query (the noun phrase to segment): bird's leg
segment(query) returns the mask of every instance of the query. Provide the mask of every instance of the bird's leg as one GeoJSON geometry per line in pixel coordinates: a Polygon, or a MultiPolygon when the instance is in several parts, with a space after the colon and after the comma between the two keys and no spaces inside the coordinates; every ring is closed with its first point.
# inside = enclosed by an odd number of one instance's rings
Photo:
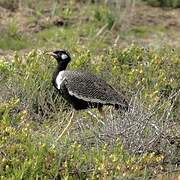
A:
{"type": "MultiPolygon", "coordinates": [[[[88,115],[89,114],[93,117],[98,121],[102,123],[104,126],[104,122],[100,119],[102,118],[100,118],[94,114],[90,111],[88,111],[88,115]]],[[[98,108],[97,106],[98,110],[100,113],[104,121],[105,116],[105,112],[103,110],[102,106],[98,106],[98,108]]]]}
{"type": "Polygon", "coordinates": [[[110,116],[112,120],[113,118],[113,111],[111,107],[110,109],[110,116]]]}
{"type": "Polygon", "coordinates": [[[105,113],[102,107],[100,106],[98,106],[98,110],[102,117],[105,118],[105,113]]]}
{"type": "Polygon", "coordinates": [[[58,137],[56,141],[58,141],[64,134],[70,126],[74,117],[75,111],[74,113],[74,109],[71,113],[71,115],[68,123],[67,126],[66,126],[58,137]]]}
{"type": "Polygon", "coordinates": [[[94,118],[99,122],[103,124],[104,126],[104,122],[94,114],[90,111],[87,111],[88,114],[94,118]]]}

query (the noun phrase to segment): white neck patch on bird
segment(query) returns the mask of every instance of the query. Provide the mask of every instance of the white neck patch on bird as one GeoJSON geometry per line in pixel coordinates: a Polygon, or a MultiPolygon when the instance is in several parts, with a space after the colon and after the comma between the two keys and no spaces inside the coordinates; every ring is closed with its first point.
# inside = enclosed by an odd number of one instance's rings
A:
{"type": "Polygon", "coordinates": [[[64,71],[60,71],[56,78],[56,83],[57,89],[61,90],[60,89],[61,85],[63,82],[65,78],[64,76],[63,78],[64,71]]]}
{"type": "Polygon", "coordinates": [[[69,57],[67,55],[63,53],[61,56],[61,57],[63,60],[69,57]]]}

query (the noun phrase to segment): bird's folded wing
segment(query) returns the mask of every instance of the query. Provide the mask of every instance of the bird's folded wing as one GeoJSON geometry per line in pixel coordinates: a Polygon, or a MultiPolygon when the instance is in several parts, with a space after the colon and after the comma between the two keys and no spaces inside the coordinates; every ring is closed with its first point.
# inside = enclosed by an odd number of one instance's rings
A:
{"type": "Polygon", "coordinates": [[[123,103],[124,99],[120,99],[123,98],[118,94],[116,90],[114,89],[108,84],[103,80],[91,74],[87,73],[86,73],[77,72],[68,76],[67,77],[65,83],[66,87],[68,90],[69,94],[76,97],[76,98],[91,102],[106,104],[119,104],[123,103]]]}

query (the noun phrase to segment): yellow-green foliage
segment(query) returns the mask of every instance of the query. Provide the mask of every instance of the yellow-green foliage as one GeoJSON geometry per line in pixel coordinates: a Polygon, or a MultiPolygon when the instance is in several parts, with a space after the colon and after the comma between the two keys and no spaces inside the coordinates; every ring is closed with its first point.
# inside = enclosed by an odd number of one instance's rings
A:
{"type": "MultiPolygon", "coordinates": [[[[51,76],[56,62],[47,57],[41,52],[33,50],[24,56],[20,56],[16,53],[14,54],[13,61],[9,63],[3,60],[0,63],[0,68],[2,76],[1,85],[3,95],[0,107],[0,117],[1,121],[0,126],[0,140],[1,154],[0,169],[1,179],[33,179],[37,178],[44,179],[63,178],[96,179],[119,178],[152,177],[152,175],[160,174],[164,167],[162,163],[164,158],[163,154],[157,155],[153,152],[140,155],[130,154],[123,146],[120,139],[114,140],[114,144],[102,143],[98,144],[88,143],[84,143],[87,137],[82,134],[82,142],[74,140],[73,134],[63,137],[58,143],[56,139],[62,128],[59,124],[58,117],[61,122],[66,123],[64,120],[67,114],[63,109],[62,101],[54,90],[51,84],[51,76]],[[57,126],[56,130],[52,129],[57,126]]],[[[170,93],[179,89],[179,69],[180,59],[177,53],[171,50],[165,49],[158,51],[151,49],[142,48],[132,45],[131,47],[122,50],[116,49],[108,49],[100,54],[95,55],[90,50],[81,47],[75,48],[73,56],[77,61],[72,61],[71,68],[85,68],[109,81],[109,83],[119,88],[123,85],[123,89],[126,90],[126,94],[130,97],[132,91],[136,92],[139,89],[143,89],[143,99],[147,102],[146,106],[150,106],[153,101],[157,101],[161,99],[165,100],[170,93]]],[[[174,111],[174,117],[178,117],[179,100],[174,111]]],[[[92,134],[90,130],[85,134],[92,134]]],[[[88,117],[84,117],[89,121],[88,117]]],[[[94,137],[93,142],[96,142],[94,137]]]]}
{"type": "MultiPolygon", "coordinates": [[[[38,0],[0,0],[0,116],[0,179],[138,179],[148,179],[158,177],[162,179],[170,179],[166,174],[174,172],[172,179],[177,179],[178,166],[180,154],[179,141],[180,131],[179,123],[180,101],[178,94],[180,87],[180,58],[178,50],[179,44],[178,23],[176,11],[166,13],[161,11],[151,17],[150,12],[146,13],[140,2],[135,6],[135,1],[118,1],[90,0],[38,0]],[[66,134],[57,142],[58,137],[68,122],[71,108],[60,96],[51,83],[52,74],[56,65],[55,61],[46,55],[44,50],[53,50],[65,47],[71,54],[72,60],[68,68],[73,69],[82,69],[100,76],[119,91],[125,94],[128,100],[135,99],[135,101],[131,100],[132,109],[128,113],[122,114],[112,110],[106,109],[106,117],[103,123],[97,112],[92,110],[98,117],[94,118],[83,111],[76,115],[75,119],[66,134]],[[133,42],[143,42],[143,46],[129,45],[133,42]],[[148,48],[150,38],[152,42],[150,46],[160,48],[158,49],[148,48]],[[162,47],[175,45],[176,50],[162,47]],[[169,20],[164,24],[164,18],[169,20]],[[140,11],[137,15],[135,11],[140,11]]],[[[162,5],[177,7],[179,0],[164,0],[162,5]]],[[[158,3],[161,5],[159,1],[148,0],[148,2],[158,3]]]]}
{"type": "Polygon", "coordinates": [[[156,166],[156,170],[164,167],[160,165],[164,157],[161,155],[158,156],[153,153],[143,155],[142,157],[136,156],[131,156],[126,152],[118,139],[116,141],[113,148],[106,144],[95,147],[86,148],[82,144],[75,141],[70,143],[66,140],[57,144],[55,139],[48,134],[42,133],[39,129],[44,128],[39,124],[37,124],[27,119],[27,111],[18,112],[13,118],[10,112],[18,106],[20,102],[16,99],[13,99],[8,102],[1,105],[1,122],[0,126],[1,134],[1,151],[2,159],[0,163],[0,173],[2,179],[32,179],[39,178],[43,179],[60,178],[60,177],[67,178],[73,177],[74,178],[88,178],[92,179],[112,177],[128,177],[149,176],[156,171],[146,169],[151,166],[156,166]]]}

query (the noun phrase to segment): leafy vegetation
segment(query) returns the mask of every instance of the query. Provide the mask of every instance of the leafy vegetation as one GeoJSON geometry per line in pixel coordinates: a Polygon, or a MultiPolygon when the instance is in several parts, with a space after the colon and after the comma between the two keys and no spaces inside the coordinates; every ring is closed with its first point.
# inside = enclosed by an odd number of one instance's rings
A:
{"type": "Polygon", "coordinates": [[[56,1],[39,1],[34,8],[34,1],[14,1],[8,4],[8,0],[4,5],[6,9],[10,9],[11,13],[21,12],[21,8],[24,7],[23,13],[27,14],[30,8],[32,14],[19,22],[10,16],[4,28],[0,29],[4,34],[1,39],[0,48],[4,50],[18,50],[8,56],[0,57],[0,159],[0,179],[109,179],[137,179],[141,178],[146,179],[155,178],[166,179],[179,177],[180,135],[179,115],[180,109],[180,86],[179,82],[180,76],[180,58],[178,48],[171,45],[151,46],[146,45],[132,44],[125,47],[121,47],[121,39],[126,41],[129,37],[148,38],[155,28],[157,34],[167,33],[167,29],[155,25],[131,27],[126,31],[122,30],[117,21],[117,12],[113,12],[105,2],[96,4],[88,2],[84,3],[75,1],[64,1],[61,5],[56,1]],[[90,111],[94,115],[89,115],[87,111],[77,113],[72,125],[61,139],[57,139],[66,126],[72,109],[58,94],[56,90],[52,87],[51,80],[52,73],[56,65],[55,61],[46,55],[46,51],[62,47],[68,49],[72,55],[72,61],[69,68],[74,69],[85,69],[101,77],[127,96],[131,109],[127,112],[118,112],[110,108],[106,108],[106,118],[102,119],[95,110],[90,111]],[[25,6],[28,10],[26,13],[25,6]]]}
{"type": "Polygon", "coordinates": [[[168,7],[179,8],[180,6],[180,1],[178,0],[144,0],[148,2],[148,4],[152,5],[153,6],[168,7]]]}
{"type": "MultiPolygon", "coordinates": [[[[139,152],[136,146],[127,148],[126,140],[122,143],[123,138],[119,133],[115,134],[114,130],[110,130],[112,119],[108,116],[99,132],[100,122],[96,122],[85,113],[83,118],[80,112],[73,125],[75,129],[69,130],[69,134],[64,137],[58,143],[56,140],[66,123],[70,108],[66,105],[54,90],[51,84],[51,75],[55,64],[41,52],[32,51],[24,57],[15,54],[11,64],[1,60],[1,72],[3,72],[3,79],[4,85],[2,91],[4,95],[1,107],[1,146],[3,158],[1,164],[1,173],[3,178],[25,178],[29,177],[33,178],[38,177],[42,178],[65,177],[93,178],[117,177],[122,175],[125,177],[137,177],[142,176],[150,178],[155,170],[147,167],[156,166],[159,172],[166,167],[163,163],[164,158],[169,161],[178,161],[179,155],[170,157],[172,154],[167,157],[167,152],[162,152],[159,156],[154,153],[160,150],[156,147],[152,148],[145,147],[146,144],[142,144],[144,155],[132,155],[130,151],[139,152]],[[92,126],[92,131],[86,128],[83,130],[79,127],[81,132],[79,132],[77,122],[81,120],[80,126],[92,126]],[[98,133],[103,133],[105,138],[108,133],[109,138],[96,140],[100,134],[98,133]],[[148,154],[149,150],[153,151],[148,154]]],[[[81,50],[81,57],[77,57],[77,61],[73,62],[72,68],[78,66],[82,68],[86,66],[93,70],[96,74],[108,71],[114,78],[111,83],[115,83],[124,84],[124,89],[128,89],[135,92],[140,88],[144,87],[140,95],[144,96],[140,99],[147,102],[143,105],[148,107],[159,101],[161,106],[161,98],[165,100],[167,105],[162,105],[170,108],[168,98],[173,91],[177,93],[179,72],[170,70],[178,67],[177,66],[179,59],[174,53],[162,53],[133,46],[123,50],[111,49],[106,53],[100,57],[93,57],[100,59],[100,63],[88,62],[81,63],[90,56],[94,56],[86,50],[81,50]],[[172,67],[167,63],[166,58],[173,61],[172,67]],[[165,79],[173,78],[168,82],[171,84],[165,84],[165,79]],[[162,67],[158,72],[156,68],[160,63],[162,67]],[[112,63],[106,60],[112,59],[112,63]]],[[[167,122],[171,119],[174,121],[178,116],[179,100],[174,101],[177,106],[171,110],[171,116],[165,116],[167,122]]],[[[168,136],[177,137],[179,132],[174,132],[170,127],[166,127],[161,135],[166,138],[163,134],[166,131],[172,131],[168,136]],[[177,133],[173,136],[171,133],[177,133]]],[[[133,121],[139,116],[133,112],[129,112],[128,118],[133,121]]],[[[129,134],[128,139],[132,138],[131,142],[140,138],[139,135],[134,138],[129,134]]],[[[164,106],[156,112],[156,116],[160,115],[164,108],[164,106]]],[[[116,114],[114,124],[117,124],[120,115],[116,114]]],[[[122,117],[121,121],[125,123],[127,119],[122,117]]],[[[177,146],[173,154],[179,152],[177,146]]],[[[148,143],[154,139],[146,139],[148,143]]],[[[133,105],[137,112],[137,106],[133,105]]],[[[143,118],[141,111],[140,117],[143,118]]]]}

